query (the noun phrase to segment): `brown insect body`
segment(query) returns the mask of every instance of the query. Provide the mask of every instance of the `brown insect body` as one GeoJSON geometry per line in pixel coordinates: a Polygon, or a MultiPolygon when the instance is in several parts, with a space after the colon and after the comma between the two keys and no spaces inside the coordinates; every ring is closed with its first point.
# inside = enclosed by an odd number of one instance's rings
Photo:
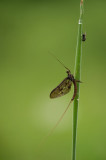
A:
{"type": "Polygon", "coordinates": [[[50,98],[56,98],[64,95],[68,93],[71,89],[72,83],[74,84],[74,93],[72,98],[71,101],[73,101],[75,97],[77,92],[77,88],[76,81],[74,78],[75,77],[71,74],[70,70],[67,70],[67,72],[68,76],[54,89],[52,91],[50,94],[50,98]]]}

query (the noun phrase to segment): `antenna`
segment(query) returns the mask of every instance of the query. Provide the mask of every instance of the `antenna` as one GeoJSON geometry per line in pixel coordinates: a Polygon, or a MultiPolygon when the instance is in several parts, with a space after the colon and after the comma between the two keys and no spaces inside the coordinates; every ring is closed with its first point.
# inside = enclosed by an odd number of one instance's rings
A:
{"type": "Polygon", "coordinates": [[[65,69],[66,67],[66,70],[70,71],[58,58],[51,52],[49,50],[49,54],[50,54],[62,65],[65,69]]]}

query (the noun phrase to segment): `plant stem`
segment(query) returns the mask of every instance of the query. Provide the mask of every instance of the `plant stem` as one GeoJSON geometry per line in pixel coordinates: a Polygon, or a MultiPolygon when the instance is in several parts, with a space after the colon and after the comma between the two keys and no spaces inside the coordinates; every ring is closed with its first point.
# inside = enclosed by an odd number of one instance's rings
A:
{"type": "MultiPolygon", "coordinates": [[[[80,7],[80,16],[78,26],[78,31],[77,44],[76,51],[75,66],[75,78],[76,80],[80,80],[81,68],[81,64],[82,48],[82,26],[83,10],[83,0],[81,0],[80,7]]],[[[72,142],[72,160],[76,160],[76,149],[77,133],[77,128],[78,112],[79,96],[80,87],[80,83],[77,83],[77,94],[74,100],[73,107],[73,127],[72,142]]]]}

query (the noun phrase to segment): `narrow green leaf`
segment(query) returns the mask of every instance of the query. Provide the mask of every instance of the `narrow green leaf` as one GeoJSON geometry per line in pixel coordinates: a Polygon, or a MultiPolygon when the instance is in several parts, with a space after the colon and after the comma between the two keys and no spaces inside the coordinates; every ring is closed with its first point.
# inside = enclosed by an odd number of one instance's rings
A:
{"type": "MultiPolygon", "coordinates": [[[[81,70],[81,65],[82,49],[82,27],[83,11],[83,0],[81,0],[80,7],[80,16],[78,24],[78,32],[77,43],[76,50],[75,65],[75,78],[76,80],[80,80],[81,70]]],[[[80,87],[80,83],[77,83],[77,94],[74,100],[73,105],[73,127],[72,142],[72,160],[76,160],[76,149],[77,133],[77,129],[78,113],[79,97],[80,87]]]]}

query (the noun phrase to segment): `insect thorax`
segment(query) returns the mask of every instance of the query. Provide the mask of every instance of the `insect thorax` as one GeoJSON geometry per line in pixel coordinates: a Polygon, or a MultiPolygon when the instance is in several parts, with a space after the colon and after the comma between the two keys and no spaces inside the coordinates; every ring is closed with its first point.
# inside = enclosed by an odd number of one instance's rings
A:
{"type": "Polygon", "coordinates": [[[68,77],[72,82],[74,80],[74,76],[70,73],[69,72],[68,77]]]}

